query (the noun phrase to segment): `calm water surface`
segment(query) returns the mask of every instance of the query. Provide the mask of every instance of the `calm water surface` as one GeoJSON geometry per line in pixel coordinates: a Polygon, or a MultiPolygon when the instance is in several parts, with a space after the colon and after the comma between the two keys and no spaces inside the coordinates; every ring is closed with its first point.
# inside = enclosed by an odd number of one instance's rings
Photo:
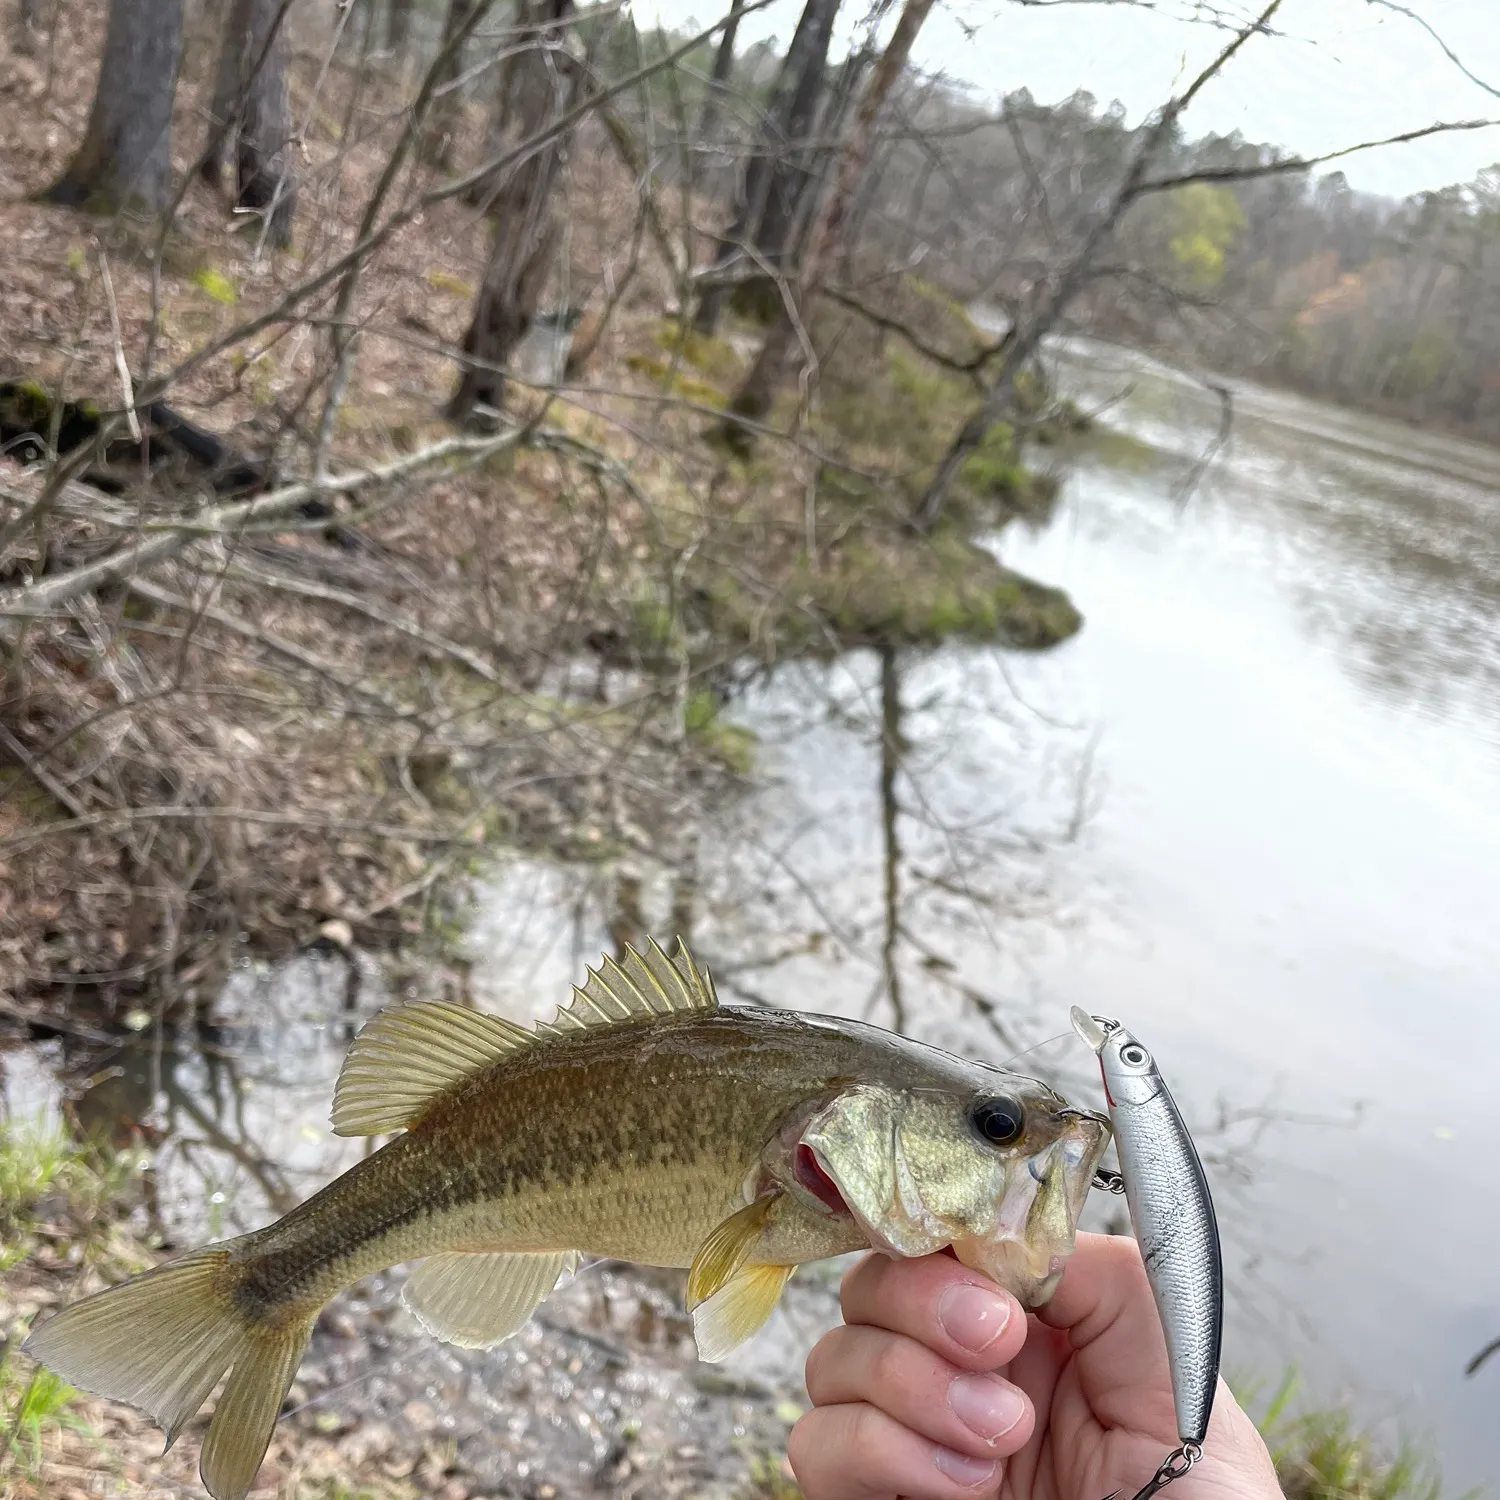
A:
{"type": "MultiPolygon", "coordinates": [[[[1209,1156],[1230,1260],[1229,1368],[1272,1383],[1294,1363],[1317,1398],[1351,1397],[1367,1417],[1437,1443],[1452,1490],[1500,1477],[1500,1358],[1466,1381],[1463,1363],[1500,1328],[1500,1203],[1491,1185],[1500,1066],[1500,453],[1238,384],[1228,444],[1214,451],[1221,401],[1202,384],[1125,351],[1078,343],[1056,351],[1059,379],[1087,406],[1107,406],[1097,437],[1064,459],[1060,510],[1042,531],[1007,530],[995,545],[1003,561],[1070,589],[1088,622],[1074,642],[1038,658],[959,649],[881,667],[869,656],[779,674],[734,709],[758,733],[768,786],[703,833],[694,869],[605,872],[506,862],[480,892],[471,939],[477,997],[521,1017],[547,1014],[622,919],[662,932],[685,910],[728,998],[868,1016],[939,1043],[1049,1074],[1086,1098],[1096,1077],[1081,1044],[1059,1037],[1071,1002],[1121,1016],[1154,1047],[1209,1156]],[[882,763],[882,717],[900,754],[882,763]]],[[[343,964],[308,958],[288,974],[237,974],[222,1017],[275,1015],[261,1050],[175,1059],[137,1051],[92,1094],[99,1114],[152,1114],[167,1130],[156,1160],[164,1214],[185,1238],[252,1227],[348,1163],[360,1146],[327,1135],[327,1100],[345,1036],[343,964]]],[[[828,1306],[805,1297],[735,1361],[746,1372],[794,1373],[828,1306]]],[[[10,1063],[5,1086],[13,1107],[55,1093],[54,1055],[10,1063]]],[[[385,996],[373,970],[361,983],[360,1012],[385,996]]]]}
{"type": "MultiPolygon", "coordinates": [[[[1007,563],[1068,588],[1088,619],[1077,639],[1040,658],[953,650],[896,668],[905,753],[894,777],[896,858],[887,860],[880,770],[881,681],[871,658],[784,674],[743,706],[776,784],[704,841],[696,876],[699,938],[733,996],[893,1020],[893,985],[909,1030],[996,1059],[1043,1042],[1021,1060],[1085,1093],[1094,1085],[1077,1043],[1052,1042],[1074,1000],[1124,1018],[1155,1047],[1210,1156],[1230,1260],[1229,1368],[1269,1385],[1294,1364],[1317,1399],[1351,1398],[1368,1419],[1435,1443],[1455,1488],[1500,1478],[1500,1358],[1466,1381],[1462,1366],[1500,1327],[1500,1203],[1491,1186],[1500,1099],[1500,455],[1483,447],[1236,383],[1228,443],[1218,448],[1222,403],[1205,385],[1126,351],[1077,343],[1056,352],[1059,378],[1086,406],[1108,406],[1098,438],[1066,461],[1060,511],[1040,532],[1005,531],[995,549],[1007,563]]],[[[548,997],[602,940],[604,907],[566,873],[516,867],[492,889],[477,931],[480,988],[511,1009],[548,997]]],[[[673,892],[669,875],[643,871],[647,917],[660,924],[673,892]]]]}

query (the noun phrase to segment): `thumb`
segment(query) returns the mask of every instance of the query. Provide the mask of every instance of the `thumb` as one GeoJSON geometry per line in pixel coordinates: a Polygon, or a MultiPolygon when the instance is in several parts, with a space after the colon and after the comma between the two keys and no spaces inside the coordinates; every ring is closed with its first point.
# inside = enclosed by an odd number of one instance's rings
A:
{"type": "Polygon", "coordinates": [[[1054,1298],[1036,1314],[1043,1323],[1066,1334],[1075,1355],[1074,1363],[1084,1394],[1098,1419],[1108,1427],[1119,1427],[1152,1435],[1173,1447],[1178,1439],[1165,1337],[1139,1248],[1134,1238],[1081,1233],[1054,1298]]]}

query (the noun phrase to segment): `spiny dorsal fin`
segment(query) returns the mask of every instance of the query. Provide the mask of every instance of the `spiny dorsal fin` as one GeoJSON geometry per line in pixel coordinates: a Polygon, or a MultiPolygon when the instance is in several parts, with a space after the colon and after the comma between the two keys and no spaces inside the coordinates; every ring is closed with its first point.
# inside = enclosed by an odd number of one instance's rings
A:
{"type": "Polygon", "coordinates": [[[346,1136],[381,1134],[405,1128],[425,1112],[437,1096],[535,1040],[532,1033],[510,1021],[448,1002],[426,1002],[381,1010],[367,1022],[355,1039],[336,1084],[332,1115],[334,1133],[346,1136]]]}
{"type": "Polygon", "coordinates": [[[653,940],[649,940],[644,956],[627,945],[623,964],[607,957],[596,970],[590,970],[585,986],[574,988],[571,1002],[560,1010],[551,1022],[537,1025],[537,1034],[552,1035],[676,1013],[715,1011],[718,1003],[709,973],[698,966],[681,938],[673,959],[653,940]]]}
{"type": "Polygon", "coordinates": [[[716,1010],[717,1002],[711,980],[680,939],[675,960],[651,940],[644,956],[627,946],[624,964],[606,958],[551,1021],[530,1031],[506,1019],[447,1002],[426,1002],[380,1010],[359,1032],[344,1063],[335,1090],[332,1117],[334,1133],[346,1136],[383,1134],[409,1127],[445,1092],[511,1054],[540,1040],[594,1027],[619,1024],[677,1013],[716,1010]]]}

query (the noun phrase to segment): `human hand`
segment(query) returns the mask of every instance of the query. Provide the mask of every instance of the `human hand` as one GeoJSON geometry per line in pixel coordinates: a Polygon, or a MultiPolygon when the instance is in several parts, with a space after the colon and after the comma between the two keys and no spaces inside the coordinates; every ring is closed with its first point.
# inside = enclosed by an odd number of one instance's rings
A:
{"type": "MultiPolygon", "coordinates": [[[[1103,1500],[1117,1489],[1129,1496],[1146,1483],[1178,1440],[1163,1333],[1135,1240],[1082,1234],[1057,1292],[1040,1314],[1026,1315],[1014,1298],[946,1254],[899,1262],[873,1253],[850,1270],[841,1287],[845,1324],[818,1341],[807,1362],[807,1388],[815,1406],[793,1427],[787,1454],[807,1500],[992,1500],[1103,1500]]],[[[1170,1487],[1170,1500],[1280,1500],[1281,1493],[1267,1450],[1253,1424],[1221,1381],[1201,1462],[1170,1487]]]]}

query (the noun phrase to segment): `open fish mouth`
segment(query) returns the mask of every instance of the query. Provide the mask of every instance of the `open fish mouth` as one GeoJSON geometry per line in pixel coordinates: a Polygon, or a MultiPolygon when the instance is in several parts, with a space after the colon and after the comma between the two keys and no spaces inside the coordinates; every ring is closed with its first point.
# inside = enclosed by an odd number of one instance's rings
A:
{"type": "Polygon", "coordinates": [[[784,1157],[795,1184],[831,1216],[854,1220],[872,1247],[895,1257],[919,1256],[951,1245],[959,1260],[1009,1288],[1028,1306],[1039,1306],[1050,1296],[1075,1245],[1077,1222],[1111,1132],[1107,1116],[1061,1104],[1052,1111],[1044,1145],[1026,1155],[976,1154],[972,1177],[958,1167],[962,1182],[942,1181],[929,1160],[926,1171],[917,1170],[923,1143],[909,1134],[899,1116],[883,1119],[884,1130],[864,1136],[862,1151],[850,1152],[847,1138],[825,1128],[823,1116],[815,1116],[784,1157]],[[883,1138],[885,1149],[871,1149],[869,1142],[883,1138]]]}
{"type": "Polygon", "coordinates": [[[990,1230],[953,1241],[957,1259],[1011,1289],[1026,1307],[1039,1307],[1049,1299],[1075,1246],[1078,1221],[1098,1164],[1110,1136],[1108,1120],[1091,1112],[1068,1110],[1072,1118],[1055,1141],[1025,1161],[1025,1170],[1013,1172],[990,1230]]]}
{"type": "Polygon", "coordinates": [[[796,1147],[793,1160],[793,1170],[797,1181],[831,1212],[838,1216],[854,1217],[854,1212],[845,1201],[836,1183],[812,1146],[804,1142],[796,1147]]]}

